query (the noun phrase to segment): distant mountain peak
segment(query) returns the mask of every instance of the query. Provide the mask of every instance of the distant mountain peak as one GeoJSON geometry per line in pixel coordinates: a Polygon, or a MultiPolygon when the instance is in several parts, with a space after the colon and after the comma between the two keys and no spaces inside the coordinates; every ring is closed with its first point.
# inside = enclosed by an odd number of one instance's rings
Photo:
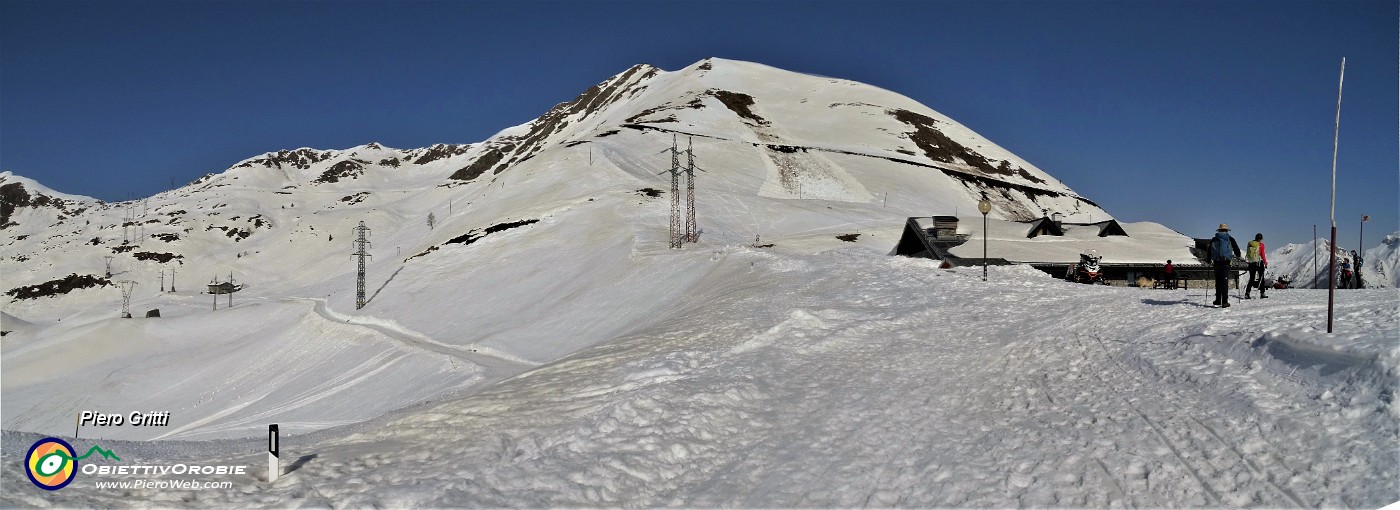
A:
{"type": "MultiPolygon", "coordinates": [[[[972,201],[986,191],[1000,216],[1009,219],[1034,219],[1054,212],[1103,219],[1109,215],[1043,171],[947,117],[897,93],[853,81],[793,72],[757,63],[708,57],[680,70],[668,72],[647,64],[638,64],[591,87],[572,100],[560,103],[533,121],[503,131],[484,142],[469,162],[448,176],[452,180],[471,181],[487,173],[495,176],[554,147],[573,147],[624,130],[651,130],[666,134],[700,135],[747,144],[782,170],[779,187],[795,194],[800,165],[840,181],[841,169],[792,151],[819,151],[881,158],[940,171],[962,184],[972,201]],[[1062,196],[1071,202],[1054,206],[1044,199],[1062,196]]],[[[830,196],[861,200],[868,192],[855,189],[830,196]]]]}

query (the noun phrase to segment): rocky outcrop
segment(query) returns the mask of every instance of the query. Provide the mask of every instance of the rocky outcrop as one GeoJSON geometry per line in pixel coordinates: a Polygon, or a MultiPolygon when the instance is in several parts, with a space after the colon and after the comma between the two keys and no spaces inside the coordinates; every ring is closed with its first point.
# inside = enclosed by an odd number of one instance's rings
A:
{"type": "Polygon", "coordinates": [[[463,180],[472,180],[489,170],[496,174],[515,164],[529,159],[549,146],[548,141],[572,122],[578,122],[626,98],[632,97],[646,88],[645,81],[658,73],[658,69],[649,65],[640,64],[630,68],[626,71],[590,88],[571,101],[559,104],[527,125],[528,130],[525,134],[505,136],[486,142],[488,146],[474,161],[451,175],[450,179],[463,180]]]}

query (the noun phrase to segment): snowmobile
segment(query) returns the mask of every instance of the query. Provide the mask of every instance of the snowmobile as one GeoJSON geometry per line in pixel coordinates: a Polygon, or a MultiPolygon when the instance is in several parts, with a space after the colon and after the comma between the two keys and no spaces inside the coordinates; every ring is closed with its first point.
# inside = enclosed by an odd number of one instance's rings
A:
{"type": "Polygon", "coordinates": [[[1096,250],[1091,250],[1081,253],[1080,261],[1072,268],[1067,276],[1067,280],[1078,283],[1089,284],[1097,284],[1108,285],[1100,269],[1100,265],[1101,257],[1096,250]]]}

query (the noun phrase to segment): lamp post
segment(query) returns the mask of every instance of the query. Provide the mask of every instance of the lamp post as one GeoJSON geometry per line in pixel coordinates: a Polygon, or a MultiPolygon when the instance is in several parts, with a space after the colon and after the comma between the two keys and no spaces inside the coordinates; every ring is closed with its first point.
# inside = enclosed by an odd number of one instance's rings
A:
{"type": "Polygon", "coordinates": [[[1363,284],[1361,276],[1361,265],[1359,261],[1360,257],[1364,254],[1364,223],[1369,220],[1369,215],[1363,215],[1360,225],[1360,231],[1358,240],[1357,261],[1353,261],[1356,263],[1355,272],[1356,284],[1355,288],[1363,288],[1363,284]]]}
{"type": "Polygon", "coordinates": [[[993,206],[988,199],[984,191],[982,197],[977,206],[979,211],[984,216],[983,234],[984,240],[983,271],[982,280],[987,282],[987,216],[993,206]]]}

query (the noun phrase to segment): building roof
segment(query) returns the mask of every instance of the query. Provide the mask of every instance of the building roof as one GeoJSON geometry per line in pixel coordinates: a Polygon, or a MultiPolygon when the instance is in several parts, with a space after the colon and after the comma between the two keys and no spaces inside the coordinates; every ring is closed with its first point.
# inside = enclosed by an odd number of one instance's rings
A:
{"type": "MultiPolygon", "coordinates": [[[[1104,263],[1135,263],[1160,264],[1170,259],[1179,263],[1196,260],[1190,249],[1196,244],[1193,239],[1154,222],[1122,223],[1112,220],[1083,224],[1060,223],[1063,235],[1044,235],[1028,238],[1032,224],[1042,220],[1023,222],[987,219],[987,257],[1004,259],[1018,263],[1076,263],[1081,253],[1091,249],[1098,251],[1104,263]]],[[[968,259],[983,259],[983,217],[960,217],[957,233],[969,235],[968,241],[946,249],[952,256],[968,259]]],[[[932,228],[931,217],[912,218],[921,228],[932,228]]]]}

